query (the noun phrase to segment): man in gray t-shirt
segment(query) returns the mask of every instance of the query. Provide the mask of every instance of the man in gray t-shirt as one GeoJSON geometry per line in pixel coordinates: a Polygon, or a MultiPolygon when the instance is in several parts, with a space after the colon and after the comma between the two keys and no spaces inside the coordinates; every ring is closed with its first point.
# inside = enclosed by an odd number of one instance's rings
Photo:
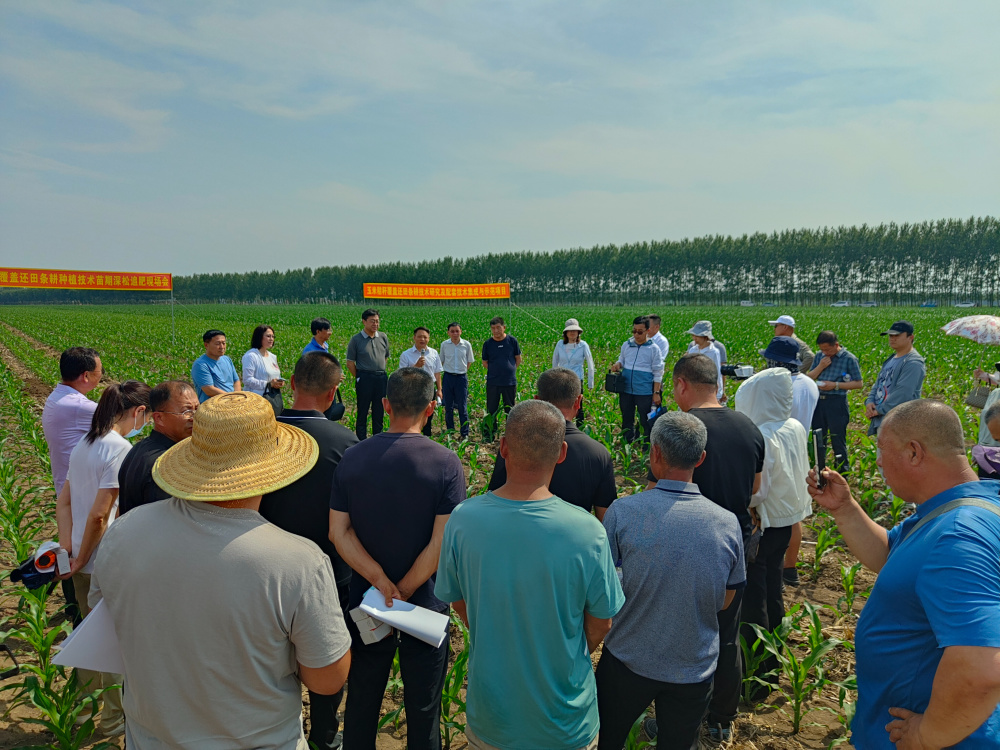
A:
{"type": "Polygon", "coordinates": [[[334,694],[344,685],[350,664],[350,639],[341,612],[330,559],[315,543],[270,525],[258,512],[262,493],[283,488],[317,462],[317,443],[301,429],[276,423],[270,405],[262,397],[243,392],[219,395],[203,403],[196,412],[192,437],[166,451],[153,469],[153,479],[173,497],[134,509],[108,528],[101,545],[92,582],[103,596],[119,637],[126,685],[123,697],[129,750],[185,747],[212,750],[246,747],[276,750],[308,750],[302,727],[302,684],[315,693],[334,694]]]}
{"type": "Polygon", "coordinates": [[[742,533],[735,515],[702,496],[692,480],[694,469],[704,460],[707,428],[697,417],[681,412],[670,412],[657,419],[651,434],[650,463],[658,482],[654,489],[617,500],[603,518],[613,557],[621,571],[626,603],[614,620],[597,671],[601,747],[621,748],[636,718],[654,700],[656,705],[656,724],[670,728],[659,739],[660,747],[689,749],[698,733],[709,702],[719,651],[718,612],[728,607],[745,581],[742,533]]]}

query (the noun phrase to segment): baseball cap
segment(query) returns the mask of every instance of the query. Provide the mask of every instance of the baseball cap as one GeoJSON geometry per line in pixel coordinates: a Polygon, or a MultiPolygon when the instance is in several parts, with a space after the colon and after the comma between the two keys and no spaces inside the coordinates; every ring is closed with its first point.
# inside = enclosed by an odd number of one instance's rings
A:
{"type": "Polygon", "coordinates": [[[781,315],[775,320],[769,320],[768,323],[773,326],[774,325],[782,324],[790,327],[795,328],[795,321],[793,317],[788,315],[781,315]]]}
{"type": "Polygon", "coordinates": [[[881,333],[881,336],[901,334],[913,335],[914,331],[913,325],[907,321],[903,320],[893,323],[889,330],[881,333]]]}

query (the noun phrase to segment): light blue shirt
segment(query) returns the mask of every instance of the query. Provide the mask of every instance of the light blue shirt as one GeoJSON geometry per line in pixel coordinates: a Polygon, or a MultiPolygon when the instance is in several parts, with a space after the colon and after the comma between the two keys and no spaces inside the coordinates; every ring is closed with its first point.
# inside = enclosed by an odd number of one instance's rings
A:
{"type": "Polygon", "coordinates": [[[445,530],[436,581],[436,597],[449,602],[464,600],[468,609],[471,645],[467,699],[468,724],[484,742],[499,748],[545,748],[549,750],[576,750],[591,743],[599,730],[595,678],[584,633],[584,612],[598,619],[612,618],[625,604],[604,529],[592,515],[555,497],[538,501],[513,501],[488,493],[465,501],[453,511],[445,530]]]}
{"type": "Polygon", "coordinates": [[[228,356],[223,355],[217,360],[210,358],[206,353],[194,361],[191,372],[191,378],[197,392],[200,404],[210,398],[202,389],[203,386],[213,386],[228,392],[233,392],[235,383],[239,378],[235,367],[228,356]]]}

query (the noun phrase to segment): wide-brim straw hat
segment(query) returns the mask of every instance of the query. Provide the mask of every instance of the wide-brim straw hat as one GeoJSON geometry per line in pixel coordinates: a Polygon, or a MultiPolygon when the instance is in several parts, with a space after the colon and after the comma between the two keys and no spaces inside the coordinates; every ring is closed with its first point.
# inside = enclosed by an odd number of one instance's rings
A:
{"type": "Polygon", "coordinates": [[[583,329],[581,328],[577,319],[571,318],[566,321],[564,328],[564,333],[570,331],[575,331],[582,332],[583,329]]]}
{"type": "Polygon", "coordinates": [[[295,427],[277,422],[270,403],[258,395],[246,391],[215,396],[202,403],[195,413],[192,436],[181,441],[166,451],[155,463],[152,474],[154,480],[163,490],[180,499],[212,502],[242,499],[273,492],[301,478],[316,464],[319,454],[318,444],[309,434],[295,427]]]}

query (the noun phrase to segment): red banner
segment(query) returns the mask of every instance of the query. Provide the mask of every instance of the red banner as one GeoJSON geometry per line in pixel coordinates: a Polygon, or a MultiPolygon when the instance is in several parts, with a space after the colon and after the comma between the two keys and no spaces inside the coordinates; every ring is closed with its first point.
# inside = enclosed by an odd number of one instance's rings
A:
{"type": "Polygon", "coordinates": [[[510,299],[510,285],[506,283],[478,284],[430,284],[364,283],[364,298],[431,300],[486,299],[510,299]]]}
{"type": "Polygon", "coordinates": [[[117,291],[172,291],[172,275],[157,273],[134,273],[98,271],[35,269],[0,267],[0,287],[32,288],[41,289],[75,289],[117,291]]]}

